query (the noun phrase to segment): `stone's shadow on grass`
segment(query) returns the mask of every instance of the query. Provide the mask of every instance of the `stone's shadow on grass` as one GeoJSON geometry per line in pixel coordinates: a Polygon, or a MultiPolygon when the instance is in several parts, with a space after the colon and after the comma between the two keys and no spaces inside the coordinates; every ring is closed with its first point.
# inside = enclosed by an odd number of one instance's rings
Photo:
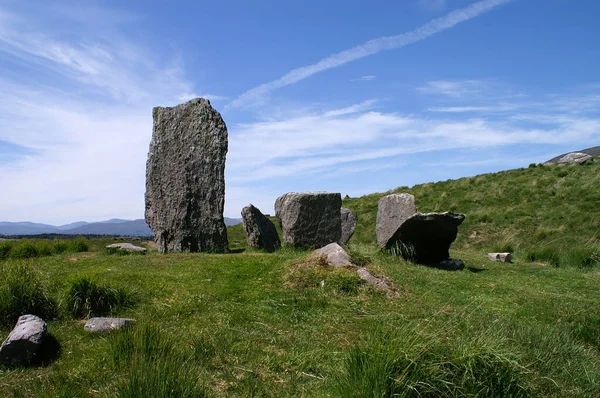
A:
{"type": "Polygon", "coordinates": [[[453,259],[454,260],[449,260],[437,263],[416,263],[427,267],[434,268],[449,271],[460,271],[464,269],[465,265],[463,260],[453,259]]]}
{"type": "Polygon", "coordinates": [[[229,254],[237,254],[246,252],[246,249],[244,248],[241,248],[237,249],[229,249],[228,255],[229,254]]]}
{"type": "Polygon", "coordinates": [[[465,268],[472,273],[478,273],[482,272],[487,271],[487,269],[477,268],[469,266],[465,268]]]}
{"type": "Polygon", "coordinates": [[[31,366],[44,367],[51,365],[55,361],[60,357],[62,349],[60,343],[52,334],[48,333],[37,354],[32,361],[31,366]]]}

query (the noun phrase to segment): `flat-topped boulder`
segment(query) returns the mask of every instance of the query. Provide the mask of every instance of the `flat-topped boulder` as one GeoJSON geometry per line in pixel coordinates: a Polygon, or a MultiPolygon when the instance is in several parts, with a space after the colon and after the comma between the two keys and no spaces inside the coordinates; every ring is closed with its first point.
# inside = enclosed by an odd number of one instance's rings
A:
{"type": "Polygon", "coordinates": [[[579,164],[583,164],[587,162],[593,162],[593,157],[588,154],[580,152],[573,152],[568,154],[567,154],[558,160],[558,164],[561,165],[576,163],[579,164]]]}
{"type": "Polygon", "coordinates": [[[355,231],[358,219],[357,215],[349,209],[345,208],[341,208],[340,212],[341,220],[341,237],[339,242],[342,246],[347,244],[347,243],[354,233],[355,231]]]}
{"type": "Polygon", "coordinates": [[[47,326],[45,321],[39,317],[34,315],[24,315],[19,317],[16,325],[7,338],[2,344],[0,348],[0,363],[11,366],[26,365],[30,364],[41,347],[47,334],[47,326]]]}
{"type": "Polygon", "coordinates": [[[257,208],[251,204],[242,209],[241,213],[244,231],[246,236],[247,242],[250,247],[263,249],[268,252],[272,252],[280,248],[281,244],[276,228],[272,221],[267,217],[257,208]]]}
{"type": "Polygon", "coordinates": [[[281,226],[285,243],[298,248],[310,248],[314,249],[322,247],[330,243],[339,241],[341,237],[341,220],[340,216],[341,202],[341,193],[315,192],[305,192],[299,193],[291,192],[278,197],[275,203],[276,216],[281,226]]]}
{"type": "Polygon", "coordinates": [[[116,244],[111,244],[106,246],[106,248],[113,249],[118,249],[130,252],[146,252],[147,250],[148,249],[138,246],[134,245],[130,243],[114,243],[116,244]]]}
{"type": "Polygon", "coordinates": [[[109,332],[115,330],[121,329],[135,325],[135,320],[128,318],[121,318],[99,317],[95,317],[89,319],[84,327],[84,331],[102,333],[109,332]]]}
{"type": "Polygon", "coordinates": [[[385,248],[392,249],[397,249],[399,254],[417,262],[425,264],[435,264],[449,259],[449,249],[451,244],[455,241],[458,231],[458,226],[464,221],[465,217],[463,214],[448,212],[442,213],[417,213],[403,222],[388,242],[385,248]]]}
{"type": "Polygon", "coordinates": [[[153,109],[154,127],[146,167],[145,219],[151,230],[160,252],[226,252],[228,248],[227,233],[223,215],[225,196],[225,160],[228,149],[228,135],[226,126],[221,116],[206,99],[198,98],[174,107],[157,107],[153,109]]]}
{"type": "Polygon", "coordinates": [[[402,193],[398,194],[390,194],[380,199],[378,203],[378,209],[376,225],[376,230],[377,242],[380,247],[387,247],[393,236],[401,225],[409,218],[417,213],[414,196],[407,193],[402,193]]]}

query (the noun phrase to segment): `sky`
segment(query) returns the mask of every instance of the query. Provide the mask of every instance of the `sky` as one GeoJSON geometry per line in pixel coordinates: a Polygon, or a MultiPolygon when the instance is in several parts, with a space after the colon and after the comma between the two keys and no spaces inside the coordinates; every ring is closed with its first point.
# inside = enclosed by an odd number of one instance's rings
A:
{"type": "Polygon", "coordinates": [[[229,151],[227,155],[225,216],[239,218],[241,208],[250,203],[271,214],[276,197],[291,191],[330,191],[353,197],[412,185],[528,166],[570,151],[600,145],[600,23],[599,0],[392,0],[218,1],[76,1],[0,0],[0,221],[32,221],[59,225],[82,220],[97,221],[113,218],[135,219],[144,217],[145,165],[152,133],[152,107],[173,106],[196,97],[206,97],[223,117],[229,132],[229,151]]]}

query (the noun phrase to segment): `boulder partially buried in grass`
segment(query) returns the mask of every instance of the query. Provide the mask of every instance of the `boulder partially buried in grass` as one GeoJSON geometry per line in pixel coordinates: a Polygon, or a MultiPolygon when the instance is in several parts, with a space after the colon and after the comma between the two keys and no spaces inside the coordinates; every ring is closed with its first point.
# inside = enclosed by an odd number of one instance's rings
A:
{"type": "Polygon", "coordinates": [[[94,317],[89,319],[84,327],[84,331],[92,332],[103,333],[125,328],[135,325],[135,319],[123,318],[97,317],[94,317]]]}
{"type": "Polygon", "coordinates": [[[0,362],[10,366],[29,365],[41,347],[47,334],[47,326],[44,320],[34,315],[22,315],[18,320],[16,325],[7,338],[2,344],[0,348],[0,362]]]}

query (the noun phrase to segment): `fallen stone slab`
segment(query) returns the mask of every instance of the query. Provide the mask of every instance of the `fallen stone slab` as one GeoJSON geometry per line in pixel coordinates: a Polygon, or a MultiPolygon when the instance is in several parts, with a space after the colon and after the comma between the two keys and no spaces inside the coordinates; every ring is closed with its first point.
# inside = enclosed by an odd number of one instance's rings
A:
{"type": "Polygon", "coordinates": [[[380,247],[387,247],[399,227],[409,218],[417,213],[414,196],[406,193],[390,194],[380,199],[378,203],[378,209],[376,225],[376,231],[377,241],[380,247]]]}
{"type": "Polygon", "coordinates": [[[379,289],[384,290],[388,293],[392,291],[391,287],[383,280],[372,275],[369,271],[364,268],[359,268],[356,272],[362,280],[363,280],[379,289]]]}
{"type": "Polygon", "coordinates": [[[511,263],[510,262],[512,261],[512,257],[511,253],[506,252],[508,253],[488,253],[488,259],[492,261],[507,262],[511,263]]]}
{"type": "Polygon", "coordinates": [[[341,220],[341,237],[339,241],[340,246],[346,245],[350,238],[351,238],[355,231],[358,219],[357,215],[349,209],[345,208],[341,208],[340,212],[341,220]]]}
{"type": "Polygon", "coordinates": [[[587,154],[580,152],[573,152],[564,156],[558,160],[558,164],[561,165],[571,164],[575,163],[579,164],[583,164],[590,161],[593,162],[593,157],[587,154]]]}
{"type": "Polygon", "coordinates": [[[19,317],[16,325],[7,338],[2,344],[0,348],[0,362],[7,365],[12,366],[26,365],[30,364],[41,347],[47,334],[47,326],[45,321],[39,317],[34,315],[24,315],[19,317]]]}
{"type": "Polygon", "coordinates": [[[339,267],[344,266],[352,266],[349,254],[337,243],[330,243],[330,244],[322,248],[315,251],[316,254],[324,255],[328,264],[330,265],[339,267]]]}
{"type": "Polygon", "coordinates": [[[114,243],[116,244],[111,244],[106,246],[106,248],[112,248],[124,250],[130,252],[146,252],[147,250],[148,249],[138,246],[134,245],[130,243],[114,243]]]}
{"type": "Polygon", "coordinates": [[[132,326],[135,324],[135,320],[127,318],[119,318],[99,317],[95,317],[89,319],[84,327],[84,330],[90,332],[98,332],[102,333],[120,329],[132,326]]]}
{"type": "Polygon", "coordinates": [[[275,203],[276,216],[281,226],[285,243],[294,247],[308,249],[316,249],[333,242],[338,242],[341,237],[341,222],[340,218],[341,198],[341,193],[315,192],[291,192],[278,197],[275,203]]]}
{"type": "Polygon", "coordinates": [[[392,237],[388,241],[386,249],[398,249],[398,254],[412,261],[425,264],[436,264],[449,259],[449,248],[456,238],[458,231],[458,226],[465,220],[465,215],[451,212],[446,212],[442,213],[417,213],[405,220],[399,227],[392,237]]]}
{"type": "Polygon", "coordinates": [[[281,247],[281,243],[275,226],[272,221],[268,218],[257,208],[251,204],[242,209],[241,213],[244,231],[246,236],[247,242],[250,247],[263,249],[268,252],[273,252],[281,247]]]}

